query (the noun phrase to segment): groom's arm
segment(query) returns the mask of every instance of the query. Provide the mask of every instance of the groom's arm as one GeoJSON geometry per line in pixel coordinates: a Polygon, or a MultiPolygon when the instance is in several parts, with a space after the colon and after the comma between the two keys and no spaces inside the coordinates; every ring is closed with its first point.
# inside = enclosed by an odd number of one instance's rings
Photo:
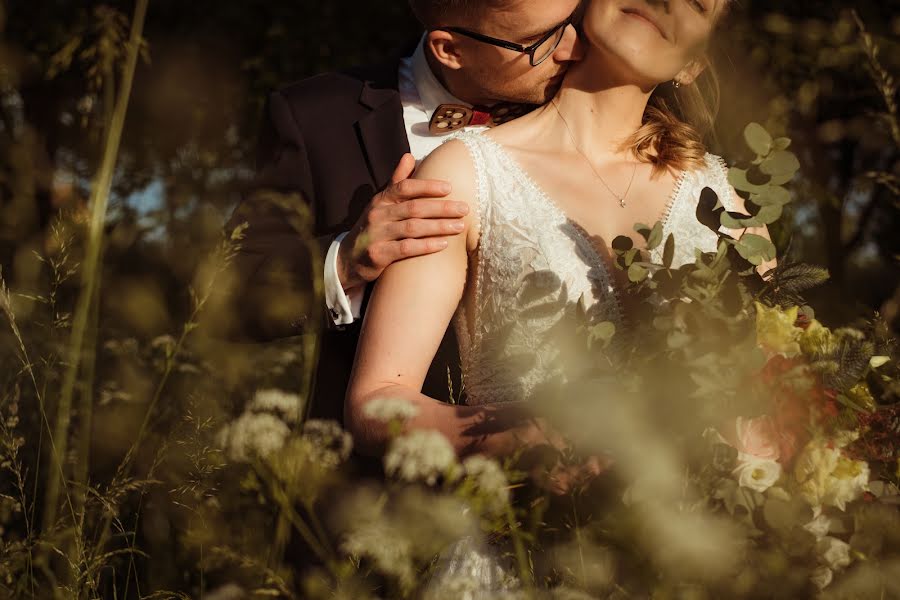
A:
{"type": "Polygon", "coordinates": [[[328,250],[335,235],[312,236],[308,233],[315,218],[315,190],[303,134],[284,95],[275,91],[268,99],[257,150],[257,170],[254,178],[226,226],[228,232],[243,224],[248,225],[232,265],[233,287],[229,295],[231,322],[226,334],[233,338],[262,341],[301,334],[316,319],[326,319],[324,307],[314,293],[313,284],[316,277],[321,279],[328,250]]]}
{"type": "Polygon", "coordinates": [[[325,319],[326,327],[347,325],[359,316],[360,301],[367,285],[377,279],[386,267],[396,261],[442,250],[442,239],[457,232],[453,225],[460,222],[468,207],[464,204],[440,200],[449,193],[446,182],[408,179],[415,166],[414,158],[407,154],[400,161],[388,186],[374,196],[350,231],[340,235],[330,234],[310,238],[304,227],[298,225],[297,214],[268,200],[267,192],[281,193],[280,202],[296,203],[298,209],[305,210],[310,224],[315,222],[316,192],[304,135],[285,96],[276,91],[269,99],[259,145],[257,174],[252,185],[226,227],[230,231],[245,222],[248,226],[235,262],[235,290],[230,294],[231,314],[238,316],[228,336],[260,341],[300,334],[316,319],[325,319]],[[322,278],[326,298],[314,298],[313,278],[322,278]]]}

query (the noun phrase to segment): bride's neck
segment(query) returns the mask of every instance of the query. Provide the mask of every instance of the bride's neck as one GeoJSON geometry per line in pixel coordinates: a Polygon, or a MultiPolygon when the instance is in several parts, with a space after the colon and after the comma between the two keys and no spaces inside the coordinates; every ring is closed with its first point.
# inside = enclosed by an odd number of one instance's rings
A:
{"type": "MultiPolygon", "coordinates": [[[[618,154],[622,144],[641,126],[644,113],[652,91],[617,75],[614,71],[603,66],[589,64],[591,59],[587,58],[568,70],[564,84],[554,101],[569,130],[574,141],[582,151],[597,159],[618,154]]],[[[550,114],[554,115],[556,111],[551,109],[550,114]]]]}

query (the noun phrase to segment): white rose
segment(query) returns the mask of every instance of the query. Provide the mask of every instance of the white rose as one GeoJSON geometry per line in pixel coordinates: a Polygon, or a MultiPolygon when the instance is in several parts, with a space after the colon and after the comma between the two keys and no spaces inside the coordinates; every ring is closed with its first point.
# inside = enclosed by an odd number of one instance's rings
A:
{"type": "Polygon", "coordinates": [[[850,550],[850,545],[842,540],[829,536],[825,536],[817,543],[816,550],[820,558],[820,562],[824,563],[833,571],[837,571],[847,567],[851,563],[850,550]]]}
{"type": "Polygon", "coordinates": [[[752,455],[740,453],[738,465],[734,470],[733,474],[741,486],[754,490],[761,493],[773,486],[779,479],[782,473],[782,466],[775,460],[758,458],[752,455]]]}

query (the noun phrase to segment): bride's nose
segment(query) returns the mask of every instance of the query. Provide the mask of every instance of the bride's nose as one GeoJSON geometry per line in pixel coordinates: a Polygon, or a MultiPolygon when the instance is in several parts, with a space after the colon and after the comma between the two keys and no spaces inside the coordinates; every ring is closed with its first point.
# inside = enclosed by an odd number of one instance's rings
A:
{"type": "Polygon", "coordinates": [[[583,45],[574,26],[569,23],[566,28],[562,39],[553,55],[553,59],[557,62],[565,62],[580,61],[584,55],[583,45]]]}

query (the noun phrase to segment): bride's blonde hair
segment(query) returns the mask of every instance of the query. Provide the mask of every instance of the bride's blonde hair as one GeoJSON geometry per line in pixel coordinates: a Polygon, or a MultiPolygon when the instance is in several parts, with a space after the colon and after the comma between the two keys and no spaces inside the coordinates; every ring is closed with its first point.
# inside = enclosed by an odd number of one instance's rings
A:
{"type": "Polygon", "coordinates": [[[659,85],[651,96],[644,114],[642,126],[626,140],[623,147],[631,150],[640,161],[652,164],[656,172],[672,169],[677,171],[702,168],[707,150],[707,143],[713,139],[715,121],[719,110],[720,96],[719,79],[711,57],[717,53],[714,48],[716,34],[729,11],[731,1],[725,0],[721,15],[717,19],[705,56],[699,59],[705,62],[706,67],[693,83],[677,87],[673,81],[659,85]]]}

